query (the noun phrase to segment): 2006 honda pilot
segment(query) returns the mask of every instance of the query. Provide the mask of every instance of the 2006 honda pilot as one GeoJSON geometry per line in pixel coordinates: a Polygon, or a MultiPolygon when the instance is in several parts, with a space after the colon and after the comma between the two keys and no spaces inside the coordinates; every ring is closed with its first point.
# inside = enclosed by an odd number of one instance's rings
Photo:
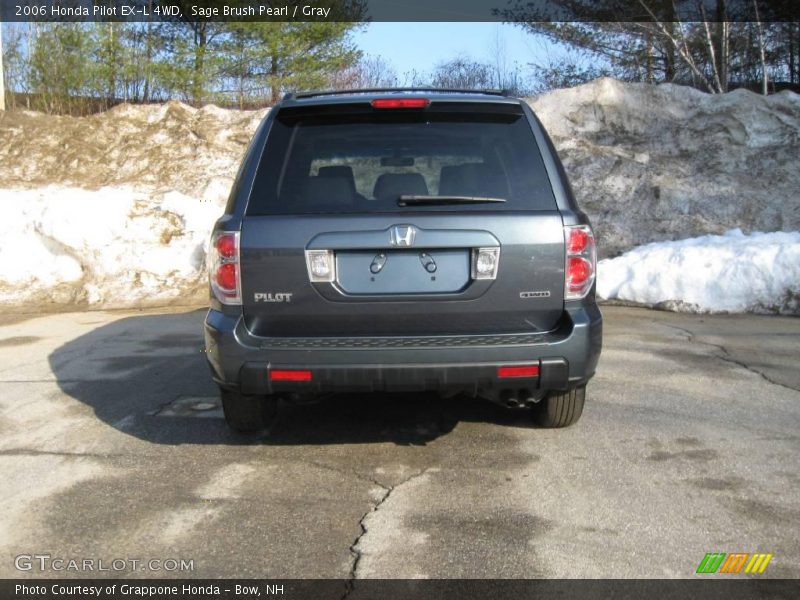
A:
{"type": "Polygon", "coordinates": [[[205,323],[206,352],[214,380],[220,387],[226,421],[242,431],[261,429],[274,417],[278,399],[330,392],[435,390],[447,393],[467,392],[508,406],[529,408],[543,427],[564,427],[578,420],[583,408],[587,381],[593,376],[601,348],[602,317],[594,299],[596,256],[594,236],[586,215],[579,210],[550,139],[526,103],[500,93],[453,90],[405,89],[289,94],[267,114],[248,148],[223,215],[216,223],[209,246],[210,308],[205,323]]]}

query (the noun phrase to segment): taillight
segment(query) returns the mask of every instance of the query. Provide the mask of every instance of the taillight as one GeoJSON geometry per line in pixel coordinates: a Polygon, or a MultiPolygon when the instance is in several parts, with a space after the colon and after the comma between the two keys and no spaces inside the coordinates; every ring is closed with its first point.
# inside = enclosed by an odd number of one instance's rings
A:
{"type": "Polygon", "coordinates": [[[208,268],[211,290],[215,297],[222,303],[228,305],[241,305],[241,281],[239,249],[239,232],[221,232],[213,234],[208,253],[208,268]]]}
{"type": "Polygon", "coordinates": [[[235,290],[237,286],[237,266],[231,263],[227,263],[219,266],[217,270],[216,277],[217,283],[220,288],[224,290],[235,290]]]}
{"type": "Polygon", "coordinates": [[[565,299],[570,300],[583,298],[588,294],[594,282],[596,271],[596,246],[594,236],[590,227],[586,225],[565,226],[566,263],[565,268],[565,299]]]}
{"type": "Polygon", "coordinates": [[[216,248],[221,257],[231,258],[235,256],[237,248],[236,241],[233,235],[227,234],[218,236],[216,243],[216,248]]]}
{"type": "Polygon", "coordinates": [[[590,234],[585,229],[573,227],[569,229],[567,239],[567,252],[570,254],[580,254],[587,246],[589,242],[589,238],[590,234]]]}
{"type": "Polygon", "coordinates": [[[408,108],[425,108],[430,104],[430,100],[425,98],[383,98],[372,100],[371,105],[374,108],[385,109],[408,108]]]}

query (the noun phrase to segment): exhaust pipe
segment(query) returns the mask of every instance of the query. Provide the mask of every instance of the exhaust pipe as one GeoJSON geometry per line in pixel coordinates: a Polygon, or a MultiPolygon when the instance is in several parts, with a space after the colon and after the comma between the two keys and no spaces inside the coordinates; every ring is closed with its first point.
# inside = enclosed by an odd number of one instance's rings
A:
{"type": "Polygon", "coordinates": [[[507,408],[518,408],[519,406],[518,398],[512,390],[503,390],[500,396],[500,400],[501,404],[507,408]]]}
{"type": "Polygon", "coordinates": [[[535,394],[529,390],[525,389],[520,391],[519,402],[525,406],[531,406],[536,404],[540,402],[543,397],[541,393],[535,394]]]}
{"type": "Polygon", "coordinates": [[[478,391],[478,396],[483,397],[500,406],[510,409],[522,409],[529,408],[541,401],[544,396],[544,391],[525,389],[513,389],[508,388],[498,391],[492,391],[486,390],[482,392],[478,391]]]}
{"type": "Polygon", "coordinates": [[[508,389],[502,391],[499,398],[501,406],[512,409],[526,408],[530,407],[541,401],[542,395],[538,393],[534,393],[528,389],[512,390],[508,389]]]}

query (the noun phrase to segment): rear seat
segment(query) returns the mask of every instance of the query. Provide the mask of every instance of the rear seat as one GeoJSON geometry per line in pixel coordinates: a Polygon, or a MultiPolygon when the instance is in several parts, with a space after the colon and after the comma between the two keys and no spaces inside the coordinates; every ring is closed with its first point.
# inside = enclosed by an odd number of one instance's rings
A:
{"type": "Polygon", "coordinates": [[[376,181],[373,192],[373,197],[377,200],[397,200],[400,195],[428,195],[429,193],[424,177],[419,173],[384,173],[379,176],[376,181]]]}
{"type": "Polygon", "coordinates": [[[441,167],[438,194],[442,195],[467,196],[478,196],[504,198],[508,197],[509,192],[507,179],[504,174],[484,163],[468,163],[464,164],[441,167]]]}
{"type": "Polygon", "coordinates": [[[364,196],[358,193],[356,188],[354,175],[352,167],[345,165],[332,165],[328,166],[319,167],[318,172],[318,177],[329,178],[342,177],[347,181],[353,195],[358,200],[367,200],[364,196]]]}
{"type": "Polygon", "coordinates": [[[346,177],[337,177],[324,176],[320,177],[309,177],[305,182],[302,189],[302,194],[307,204],[319,209],[335,208],[340,209],[350,209],[356,207],[356,197],[346,177]]]}

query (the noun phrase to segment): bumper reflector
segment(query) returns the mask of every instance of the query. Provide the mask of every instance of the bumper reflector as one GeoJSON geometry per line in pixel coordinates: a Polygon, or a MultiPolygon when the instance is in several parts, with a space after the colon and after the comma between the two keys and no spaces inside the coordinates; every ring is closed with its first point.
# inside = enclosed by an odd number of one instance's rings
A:
{"type": "Polygon", "coordinates": [[[497,377],[500,378],[539,377],[539,365],[524,365],[522,366],[502,366],[497,368],[497,377]]]}
{"type": "Polygon", "coordinates": [[[312,381],[312,372],[309,370],[272,370],[269,374],[269,379],[272,381],[312,381]]]}

